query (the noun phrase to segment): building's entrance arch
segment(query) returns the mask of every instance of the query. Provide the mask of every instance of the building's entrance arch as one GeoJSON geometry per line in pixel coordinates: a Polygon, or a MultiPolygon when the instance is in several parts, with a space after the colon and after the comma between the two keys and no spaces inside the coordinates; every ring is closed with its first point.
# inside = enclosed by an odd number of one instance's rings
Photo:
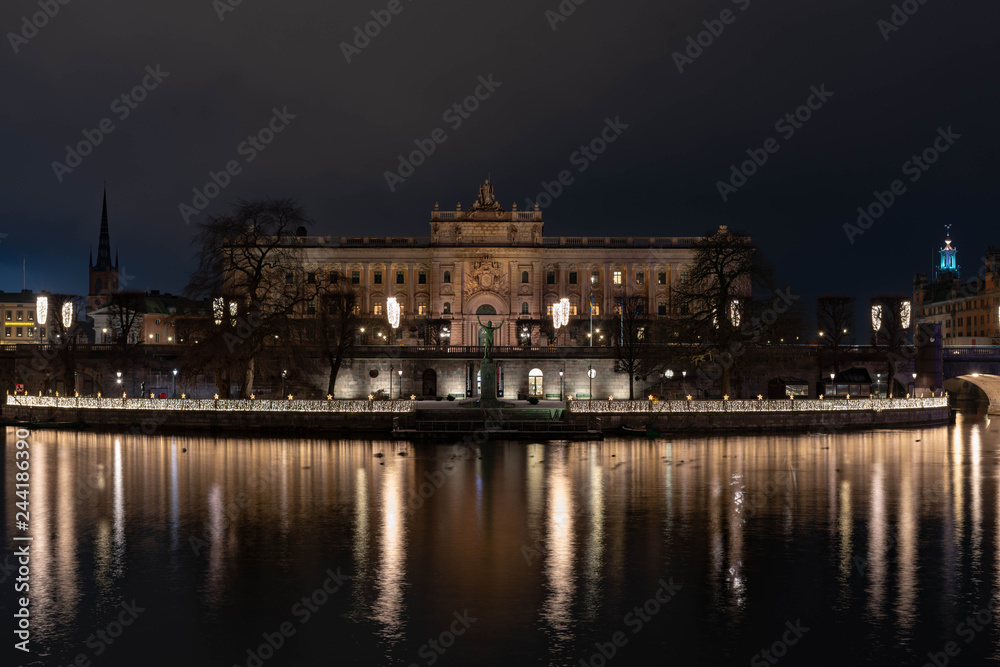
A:
{"type": "Polygon", "coordinates": [[[437,392],[437,382],[436,371],[433,369],[427,369],[423,371],[422,378],[422,396],[436,396],[437,392]]]}
{"type": "Polygon", "coordinates": [[[543,396],[543,374],[541,370],[536,367],[529,372],[528,383],[528,392],[529,396],[543,396]]]}

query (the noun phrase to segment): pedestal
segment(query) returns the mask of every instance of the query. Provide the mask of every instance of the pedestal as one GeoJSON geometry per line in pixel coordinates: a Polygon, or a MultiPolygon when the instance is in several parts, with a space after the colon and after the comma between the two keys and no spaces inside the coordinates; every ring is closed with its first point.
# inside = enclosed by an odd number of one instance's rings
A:
{"type": "Polygon", "coordinates": [[[497,372],[495,362],[491,359],[487,359],[482,361],[480,369],[480,400],[474,403],[474,406],[482,409],[493,409],[498,408],[513,407],[512,403],[501,401],[497,399],[496,391],[497,383],[497,372]]]}

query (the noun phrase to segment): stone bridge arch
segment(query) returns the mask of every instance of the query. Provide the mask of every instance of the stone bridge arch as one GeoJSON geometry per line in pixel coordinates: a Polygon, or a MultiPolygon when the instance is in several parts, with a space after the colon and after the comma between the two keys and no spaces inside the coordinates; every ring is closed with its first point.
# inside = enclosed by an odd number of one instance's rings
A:
{"type": "Polygon", "coordinates": [[[944,386],[953,400],[949,402],[979,401],[984,397],[989,403],[988,414],[1000,414],[1000,375],[971,374],[945,379],[944,386]]]}

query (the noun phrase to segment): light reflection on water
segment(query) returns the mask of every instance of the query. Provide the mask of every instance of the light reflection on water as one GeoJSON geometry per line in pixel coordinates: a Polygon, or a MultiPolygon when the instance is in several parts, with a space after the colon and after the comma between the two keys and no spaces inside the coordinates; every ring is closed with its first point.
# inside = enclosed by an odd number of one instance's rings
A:
{"type": "MultiPolygon", "coordinates": [[[[206,664],[244,664],[247,645],[291,616],[291,605],[320,586],[327,570],[340,568],[352,578],[267,666],[313,658],[318,647],[339,641],[346,664],[427,664],[421,648],[449,627],[455,613],[467,609],[480,620],[440,658],[442,664],[492,664],[544,656],[538,664],[575,665],[623,626],[625,615],[654,595],[661,577],[684,584],[676,599],[650,621],[657,629],[630,636],[623,664],[644,658],[646,650],[684,658],[690,664],[747,663],[756,651],[778,638],[784,622],[800,618],[815,629],[796,649],[796,659],[821,664],[864,641],[870,653],[849,656],[855,665],[917,660],[956,638],[955,625],[1000,595],[1000,445],[997,427],[984,419],[960,417],[955,426],[928,429],[835,434],[538,444],[488,443],[475,453],[453,445],[404,445],[386,442],[195,438],[35,432],[32,436],[32,623],[46,658],[30,665],[72,660],[93,630],[107,624],[120,603],[142,598],[156,622],[137,623],[101,664],[131,664],[154,644],[167,656],[196,644],[206,664]],[[182,646],[163,646],[163,627],[192,638],[182,646]]],[[[962,649],[964,658],[1000,658],[1000,636],[993,625],[962,649]]],[[[13,432],[8,430],[7,455],[12,460],[13,432]]]]}

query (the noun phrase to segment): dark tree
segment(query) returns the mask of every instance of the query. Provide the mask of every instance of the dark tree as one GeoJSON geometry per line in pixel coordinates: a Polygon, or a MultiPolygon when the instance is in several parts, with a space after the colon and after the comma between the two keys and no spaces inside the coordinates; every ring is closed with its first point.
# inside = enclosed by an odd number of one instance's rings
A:
{"type": "Polygon", "coordinates": [[[688,362],[701,366],[700,375],[706,380],[719,382],[720,394],[730,395],[734,367],[741,363],[747,346],[765,343],[756,323],[747,322],[753,310],[753,292],[757,289],[770,287],[771,271],[747,236],[735,235],[723,226],[717,232],[698,240],[695,259],[686,276],[673,290],[673,301],[680,308],[675,324],[675,338],[688,362]]]}
{"type": "Polygon", "coordinates": [[[615,336],[616,365],[618,372],[627,373],[629,380],[629,400],[634,399],[634,385],[637,376],[642,377],[659,364],[652,343],[653,333],[651,329],[651,320],[644,311],[645,298],[636,296],[622,298],[616,307],[619,318],[619,330],[615,336]]]}
{"type": "Polygon", "coordinates": [[[898,363],[904,359],[902,351],[907,342],[907,333],[910,323],[910,300],[904,297],[892,296],[880,296],[872,299],[870,305],[872,332],[872,345],[884,356],[887,372],[888,397],[893,398],[896,370],[898,363]]]}
{"type": "Polygon", "coordinates": [[[855,298],[850,296],[821,296],[817,301],[817,308],[818,338],[821,349],[831,353],[832,365],[834,373],[840,373],[840,350],[841,346],[853,340],[855,329],[855,298]]]}
{"type": "Polygon", "coordinates": [[[316,340],[321,352],[330,366],[327,394],[335,397],[336,381],[342,365],[351,358],[359,331],[361,320],[357,311],[358,297],[349,280],[336,273],[331,273],[320,291],[315,316],[312,322],[316,340]]]}
{"type": "Polygon", "coordinates": [[[296,235],[309,224],[304,211],[290,198],[254,201],[240,201],[230,214],[214,217],[201,224],[195,242],[198,249],[199,264],[186,290],[189,297],[212,299],[216,325],[199,343],[202,348],[199,355],[206,368],[214,370],[220,390],[241,378],[240,397],[247,398],[253,393],[258,364],[266,345],[293,341],[298,326],[295,321],[319,294],[318,284],[304,280],[300,253],[294,246],[296,235]]]}

